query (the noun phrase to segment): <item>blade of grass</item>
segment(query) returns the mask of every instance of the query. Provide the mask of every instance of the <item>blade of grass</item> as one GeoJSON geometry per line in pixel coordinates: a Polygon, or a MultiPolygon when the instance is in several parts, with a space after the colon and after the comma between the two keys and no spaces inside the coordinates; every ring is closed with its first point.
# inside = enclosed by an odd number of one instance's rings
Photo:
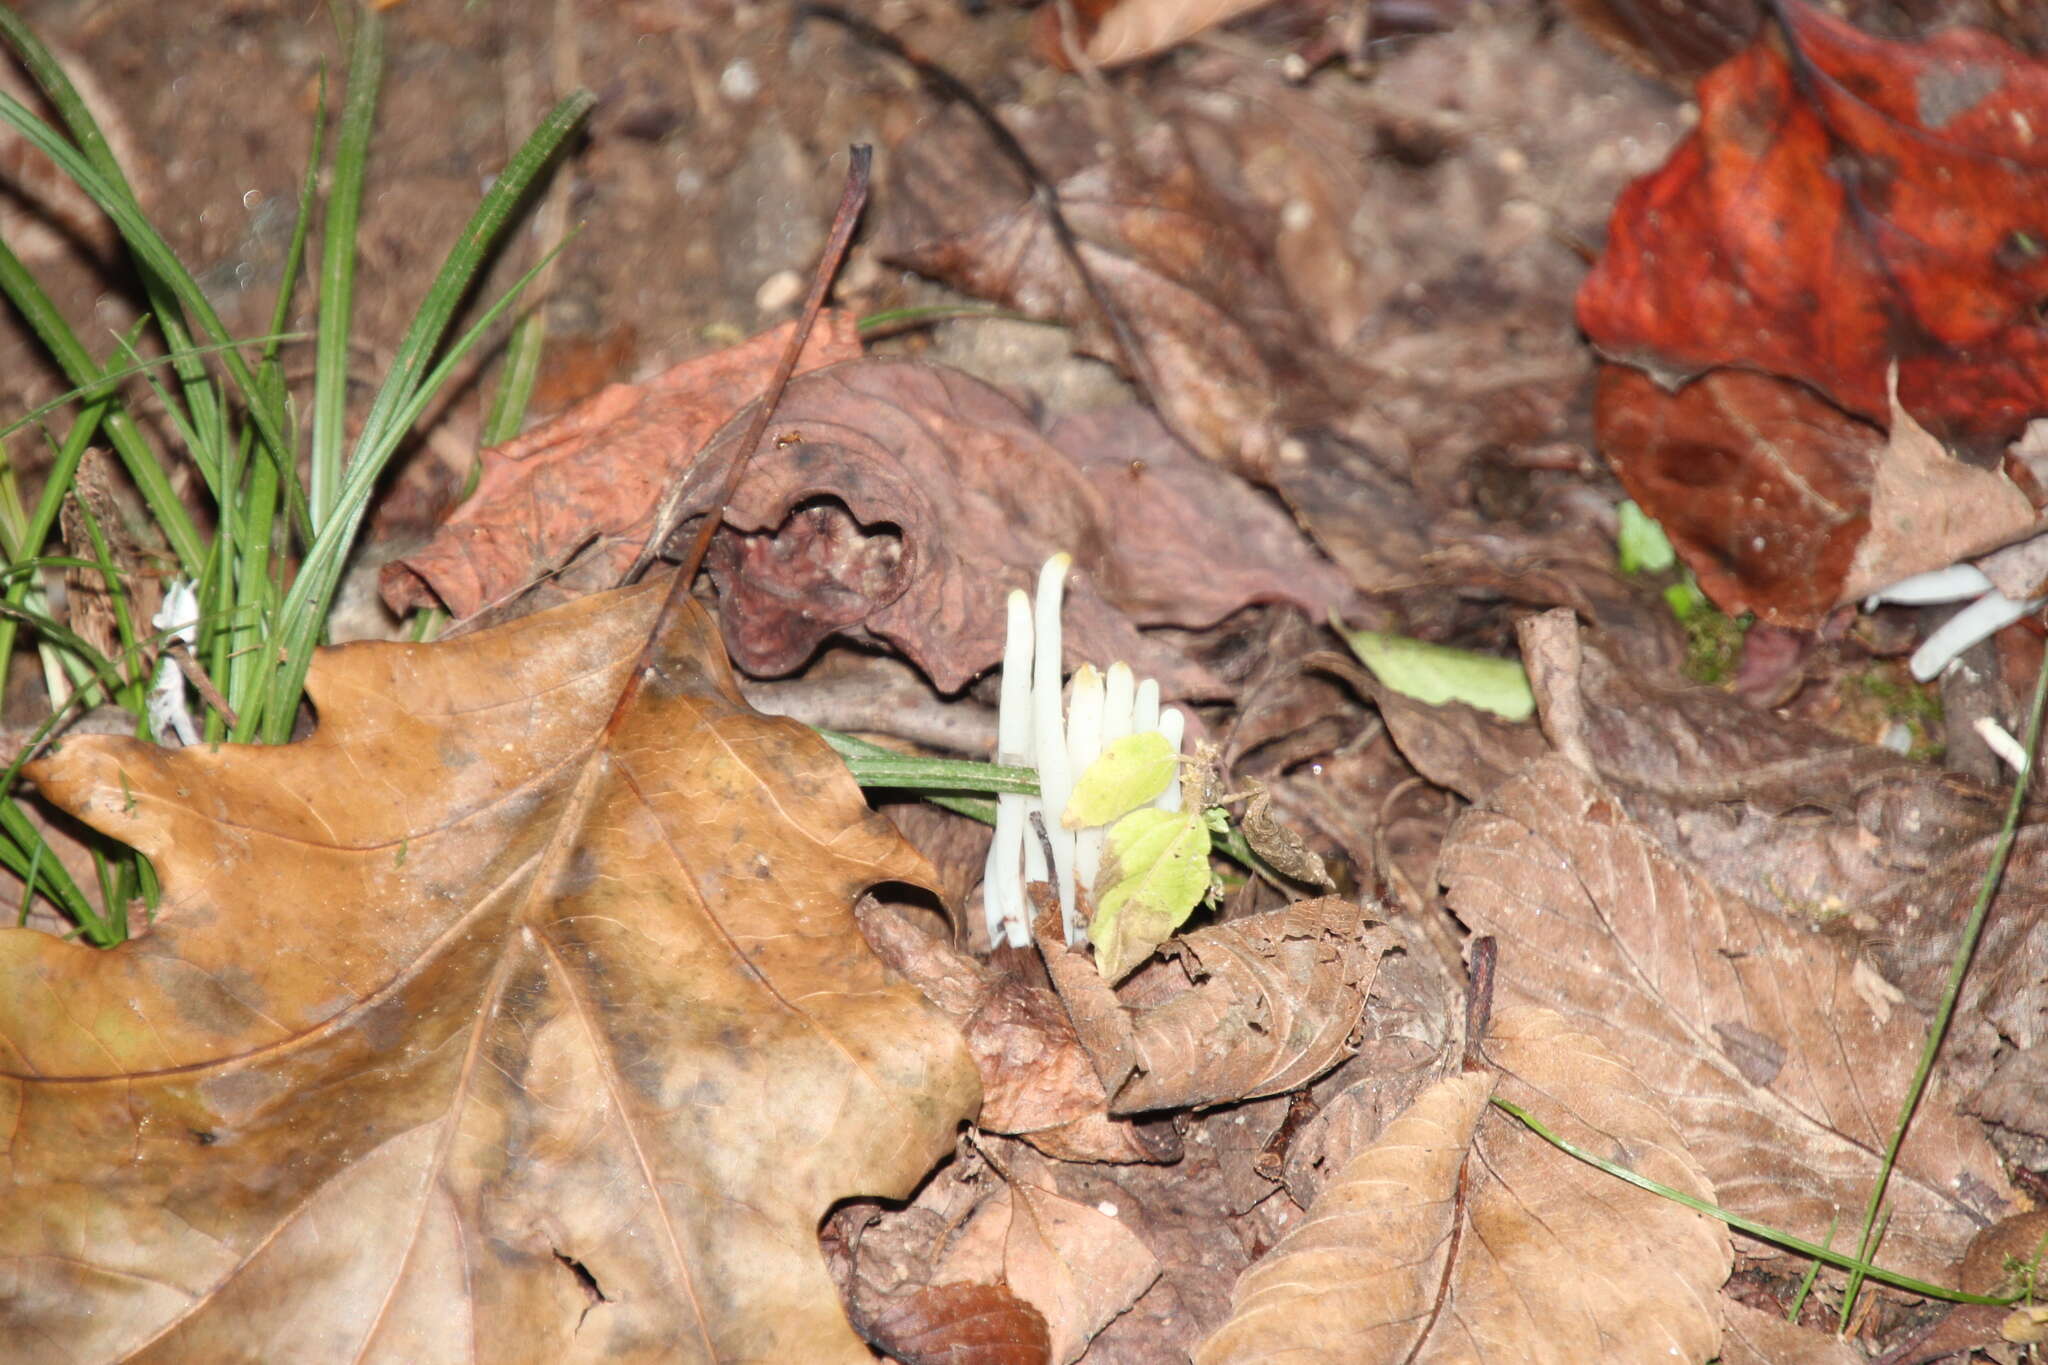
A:
{"type": "MultiPolygon", "coordinates": [[[[138,199],[89,108],[53,55],[16,15],[0,12],[0,29],[46,97],[85,160],[104,178],[109,192],[122,198],[138,215],[141,211],[138,199]]],[[[183,390],[187,420],[201,435],[201,443],[191,449],[196,463],[203,469],[217,462],[227,440],[227,415],[203,363],[192,356],[192,336],[182,317],[174,281],[145,266],[140,274],[150,309],[155,312],[183,390]]]]}
{"type": "Polygon", "coordinates": [[[348,355],[358,228],[368,156],[382,76],[381,22],[367,6],[356,11],[356,26],[323,228],[308,488],[309,520],[316,537],[332,514],[341,481],[348,391],[348,355]]]}
{"type": "Polygon", "coordinates": [[[2017,1301],[2018,1295],[1998,1297],[1968,1293],[1939,1286],[1873,1265],[1858,1256],[1839,1252],[1729,1211],[1651,1179],[1578,1146],[1561,1137],[1520,1106],[1496,1096],[1490,1102],[1512,1116],[1563,1153],[1595,1167],[1623,1181],[1704,1214],[1748,1234],[1806,1256],[1922,1296],[1960,1303],[2003,1305],[2017,1301]]]}
{"type": "MultiPolygon", "coordinates": [[[[1947,981],[1865,1208],[1857,1255],[1860,1262],[1869,1255],[1888,1181],[1948,1031],[1963,982],[2009,860],[2038,757],[2044,714],[2048,706],[2048,664],[2038,672],[2023,744],[2026,764],[2016,776],[2008,808],[1979,887],[1979,891],[1953,953],[1947,981]]],[[[1845,1331],[1864,1275],[1853,1269],[1842,1300],[1840,1321],[1845,1331]]]]}
{"type": "MultiPolygon", "coordinates": [[[[167,474],[134,420],[118,405],[103,407],[99,422],[185,570],[196,577],[205,562],[204,542],[191,518],[173,490],[167,474]]],[[[73,384],[102,399],[109,393],[107,378],[17,256],[0,241],[0,290],[23,316],[73,384]]]]}
{"type": "MultiPolygon", "coordinates": [[[[581,91],[560,101],[513,156],[479,205],[425,298],[362,427],[329,523],[314,541],[277,614],[276,643],[283,660],[272,673],[262,712],[262,734],[273,743],[288,738],[310,659],[357,528],[384,467],[403,440],[409,422],[432,396],[429,376],[445,375],[449,366],[433,366],[450,322],[475,276],[527,194],[595,101],[593,96],[581,91]]],[[[237,739],[254,736],[246,723],[235,730],[237,739]]],[[[499,314],[513,302],[510,294],[491,311],[499,314]]],[[[471,345],[481,333],[473,328],[462,345],[471,345]]]]}

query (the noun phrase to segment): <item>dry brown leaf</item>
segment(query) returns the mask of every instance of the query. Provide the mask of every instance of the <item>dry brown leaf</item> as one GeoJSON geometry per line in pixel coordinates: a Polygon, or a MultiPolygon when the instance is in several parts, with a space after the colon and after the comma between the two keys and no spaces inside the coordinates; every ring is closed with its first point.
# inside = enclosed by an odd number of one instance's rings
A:
{"type": "Polygon", "coordinates": [[[1851,1344],[1830,1334],[1789,1322],[1780,1315],[1767,1313],[1724,1297],[1719,1303],[1722,1316],[1721,1365],[1866,1365],[1867,1358],[1851,1344]]]}
{"type": "Polygon", "coordinates": [[[1648,1084],[1607,1048],[1549,1011],[1521,1008],[1497,1015],[1483,1054],[1501,1073],[1469,1073],[1439,1082],[1328,1184],[1305,1219],[1237,1282],[1232,1320],[1194,1352],[1196,1365],[1275,1360],[1310,1362],[1479,1361],[1602,1362],[1706,1360],[1716,1352],[1720,1333],[1716,1289],[1730,1268],[1730,1246],[1722,1225],[1568,1158],[1487,1103],[1494,1090],[1537,1111],[1572,1141],[1622,1153],[1634,1168],[1701,1198],[1713,1190],[1648,1084]]]}
{"type": "Polygon", "coordinates": [[[865,1323],[868,1339],[903,1365],[1045,1365],[1051,1349],[1045,1316],[1002,1285],[951,1283],[908,1292],[890,1300],[865,1323]]]}
{"type": "Polygon", "coordinates": [[[1015,1292],[1044,1313],[1053,1338],[1050,1359],[1060,1365],[1076,1360],[1102,1328],[1136,1301],[1160,1274],[1160,1261],[1115,1215],[1058,1194],[1046,1161],[1023,1151],[1013,1151],[1007,1163],[1009,1222],[1004,1245],[1004,1274],[1015,1292]]]}
{"type": "MultiPolygon", "coordinates": [[[[1358,381],[1320,339],[1275,272],[1269,215],[1244,212],[1196,165],[1175,127],[1163,123],[1133,139],[1127,155],[1083,169],[1058,185],[1060,204],[1094,280],[1124,314],[1158,381],[1153,397],[1168,425],[1205,456],[1256,479],[1268,474],[1284,430],[1329,419],[1358,381]]],[[[877,250],[889,259],[1020,311],[1075,326],[1095,352],[1119,359],[1096,306],[1034,202],[1016,199],[991,170],[983,132],[962,124],[937,121],[898,148],[891,169],[890,221],[877,250]]]]}
{"type": "Polygon", "coordinates": [[[1914,574],[1943,567],[2015,541],[2037,526],[2036,510],[2025,494],[2000,471],[1976,468],[1955,457],[1898,402],[1896,365],[1888,380],[1891,417],[1890,436],[1876,460],[1870,495],[1869,532],[1858,545],[1837,600],[1850,603],[1914,574]]]}
{"type": "Polygon", "coordinates": [[[1049,970],[1110,1094],[1114,1114],[1197,1107],[1285,1093],[1306,1084],[1346,1058],[1381,955],[1395,938],[1354,903],[1335,896],[1297,902],[1281,909],[1232,921],[1171,940],[1164,951],[1178,959],[1190,985],[1161,1004],[1141,1011],[1125,1010],[1082,953],[1042,947],[1049,970]]]}
{"type": "MultiPolygon", "coordinates": [[[[1670,1110],[1728,1207],[1810,1240],[1824,1241],[1831,1219],[1852,1217],[1867,1196],[1923,1038],[1924,1021],[1839,939],[1813,935],[1710,885],[1697,871],[1667,854],[1595,780],[1555,756],[1538,762],[1457,823],[1441,857],[1449,905],[1473,931],[1500,939],[1499,999],[1544,1004],[1629,1058],[1670,1110]]],[[[1937,1085],[1918,1111],[1891,1182],[1885,1262],[1906,1273],[1941,1279],[1979,1226],[2012,1206],[2005,1177],[1978,1124],[1959,1115],[1937,1071],[1937,1085]]]]}
{"type": "MultiPolygon", "coordinates": [[[[1524,655],[1545,729],[1562,752],[1585,755],[1579,766],[1595,771],[1636,822],[1668,850],[1691,861],[1711,882],[1754,903],[1804,920],[1867,906],[1931,864],[1942,862],[1995,829],[2004,798],[1997,792],[1890,752],[1831,733],[1798,718],[1755,709],[1719,688],[1659,688],[1614,659],[1564,612],[1525,622],[1524,655]],[[1542,630],[1533,646],[1525,632],[1555,620],[1562,630],[1542,630]]],[[[1908,935],[1916,947],[1927,944],[1931,931],[1923,921],[1908,935]]],[[[1942,895],[1922,895],[1919,903],[1947,903],[1942,895]]],[[[1935,949],[1945,971],[1946,950],[1935,949]]]]}
{"type": "MultiPolygon", "coordinates": [[[[725,516],[728,526],[750,534],[721,536],[711,560],[725,594],[720,613],[735,660],[753,673],[778,674],[800,666],[831,632],[889,643],[913,658],[943,692],[954,690],[1000,660],[1006,592],[1031,584],[1045,559],[1059,550],[1074,552],[1080,572],[1069,584],[1064,630],[1071,659],[1125,659],[1172,695],[1214,695],[1220,684],[1186,657],[1134,629],[1138,625],[1207,626],[1251,601],[1290,601],[1315,615],[1347,597],[1345,585],[1269,510],[1251,520],[1245,557],[1202,555],[1252,496],[1241,484],[1195,471],[1188,457],[1161,455],[1133,474],[1128,456],[1115,468],[1115,430],[1082,430],[1084,454],[1078,461],[1045,438],[1015,401],[977,379],[937,365],[880,359],[833,368],[793,381],[725,516]]],[[[718,468],[743,433],[735,423],[705,454],[706,463],[718,468]]]]}
{"type": "Polygon", "coordinates": [[[869,950],[852,919],[855,895],[877,880],[925,881],[923,861],[870,812],[841,764],[809,732],[745,708],[708,620],[688,604],[656,651],[648,687],[608,735],[607,721],[653,620],[659,588],[604,595],[448,644],[351,646],[321,653],[308,680],[320,729],[291,747],[158,749],[130,741],[79,740],[35,771],[45,795],[152,858],[165,892],[155,933],[103,954],[27,931],[0,932],[0,1105],[9,1117],[0,1245],[13,1268],[0,1303],[15,1360],[866,1360],[822,1265],[815,1229],[832,1202],[863,1191],[901,1197],[947,1152],[977,1090],[959,1035],[869,950]]]}
{"type": "MultiPolygon", "coordinates": [[[[1103,14],[1082,50],[1088,62],[1104,68],[1127,64],[1163,52],[1207,30],[1269,3],[1273,0],[1123,0],[1103,14]]],[[[1057,19],[1056,5],[1050,10],[1057,19]]]]}
{"type": "MultiPolygon", "coordinates": [[[[740,409],[759,395],[795,324],[791,322],[721,351],[684,361],[643,384],[616,384],[509,442],[482,452],[480,483],[422,550],[386,565],[380,576],[381,595],[396,613],[438,601],[460,620],[509,597],[536,580],[557,571],[593,538],[598,542],[596,581],[608,587],[630,566],[652,532],[654,512],[665,490],[684,474],[703,445],[740,409]]],[[[798,361],[798,373],[861,355],[858,330],[851,314],[829,309],[821,313],[798,361]]]]}

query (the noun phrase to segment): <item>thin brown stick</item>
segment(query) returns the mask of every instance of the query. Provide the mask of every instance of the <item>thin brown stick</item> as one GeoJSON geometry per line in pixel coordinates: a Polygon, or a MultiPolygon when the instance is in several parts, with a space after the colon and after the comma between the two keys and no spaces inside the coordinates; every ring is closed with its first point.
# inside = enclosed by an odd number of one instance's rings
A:
{"type": "Polygon", "coordinates": [[[1084,259],[1077,237],[1061,209],[1057,190],[1016,137],[970,87],[939,64],[913,51],[897,37],[831,3],[802,3],[796,10],[798,20],[817,18],[839,26],[863,42],[888,53],[910,66],[932,93],[942,100],[960,104],[982,127],[1002,155],[1016,167],[1025,180],[1061,254],[1066,258],[1116,345],[1132,381],[1162,422],[1173,428],[1173,417],[1159,399],[1161,387],[1150,357],[1124,313],[1084,259]]]}
{"type": "MultiPolygon", "coordinates": [[[[867,197],[872,159],[871,147],[857,143],[850,148],[850,164],[843,193],[806,302],[776,368],[687,554],[673,577],[632,672],[606,725],[606,735],[615,731],[639,693],[652,664],[654,654],[702,565],[710,544],[753,451],[760,442],[790,380],[832,282],[845,255],[867,197]]],[[[642,554],[650,558],[675,530],[681,507],[657,524],[642,554]]]]}

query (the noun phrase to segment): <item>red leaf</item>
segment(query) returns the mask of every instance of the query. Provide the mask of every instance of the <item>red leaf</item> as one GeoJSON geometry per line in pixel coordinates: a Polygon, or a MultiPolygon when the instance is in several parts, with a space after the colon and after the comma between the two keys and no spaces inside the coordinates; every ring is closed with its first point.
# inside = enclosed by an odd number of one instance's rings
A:
{"type": "Polygon", "coordinates": [[[1050,1355],[1050,1340],[1044,1315],[1002,1285],[955,1283],[919,1289],[887,1303],[865,1326],[871,1341],[907,1365],[1043,1365],[1050,1355]]]}
{"type": "Polygon", "coordinates": [[[1710,597],[1727,613],[1753,612],[1774,625],[1813,626],[1835,606],[1855,551],[1868,530],[1872,465],[1885,440],[1881,431],[1846,415],[1798,384],[1737,370],[1718,370],[1671,395],[1639,371],[1612,364],[1601,367],[1596,405],[1598,440],[1629,495],[1661,524],[1710,597]]]}
{"type": "Polygon", "coordinates": [[[1797,53],[1788,63],[1782,38],[1771,34],[1702,79],[1700,125],[1659,172],[1633,184],[1616,204],[1608,249],[1580,291],[1579,315],[1587,334],[1612,357],[1668,374],[1737,364],[1807,382],[1855,414],[1885,420],[1887,365],[1898,359],[1903,404],[1940,436],[2005,439],[2048,406],[2048,335],[2038,311],[2048,286],[2048,66],[1983,33],[1951,29],[1916,45],[1884,41],[1794,2],[1786,10],[1797,53]]]}

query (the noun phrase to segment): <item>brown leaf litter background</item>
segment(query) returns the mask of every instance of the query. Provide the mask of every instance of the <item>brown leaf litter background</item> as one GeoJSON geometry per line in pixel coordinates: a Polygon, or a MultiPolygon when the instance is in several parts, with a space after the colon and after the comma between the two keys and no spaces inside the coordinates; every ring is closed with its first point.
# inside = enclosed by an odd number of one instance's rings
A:
{"type": "MultiPolygon", "coordinates": [[[[388,12],[393,63],[362,237],[365,392],[467,202],[547,95],[532,54],[572,55],[601,102],[558,182],[582,229],[553,278],[544,421],[491,452],[465,501],[482,385],[460,386],[386,493],[337,634],[396,634],[383,606],[446,605],[461,624],[446,644],[351,646],[318,662],[313,737],[277,751],[178,751],[81,738],[38,771],[41,793],[155,859],[167,897],[149,931],[113,953],[0,930],[8,1180],[0,1333],[32,1359],[892,1359],[982,1365],[1256,1360],[1827,1360],[1998,1348],[1999,1319],[1869,1288],[1846,1341],[1831,1271],[1788,1323],[1800,1262],[1560,1156],[1486,1101],[1497,1094],[1650,1175],[1808,1237],[1849,1241],[1998,821],[2003,779],[1973,725],[2012,717],[2042,646],[2019,627],[1926,693],[1902,679],[1921,614],[1842,610],[1868,587],[2028,533],[2048,467],[2015,433],[2039,404],[2037,158],[2013,129],[2046,126],[2040,17],[1997,0],[1856,1],[1773,28],[1750,2],[1276,3],[1228,24],[1214,0],[1082,2],[1071,49],[1043,7],[855,6],[990,99],[1056,191],[1091,288],[984,129],[870,44],[776,4],[485,7],[412,0],[388,12]],[[947,756],[988,757],[1004,596],[1069,550],[1068,664],[1126,659],[1187,705],[1229,775],[1331,862],[1345,893],[1311,900],[1250,880],[1112,992],[1083,953],[985,954],[978,920],[984,829],[896,794],[861,795],[799,720],[947,756]],[[1534,724],[1406,700],[1341,654],[1330,616],[1524,661],[1541,708],[1534,724]],[[700,594],[616,735],[604,723],[652,613],[648,589],[605,596],[668,508],[693,531],[731,460],[745,458],[700,594]],[[868,229],[758,450],[739,450],[854,139],[884,162],[868,229]],[[1725,685],[1691,683],[1699,645],[1662,599],[1677,577],[1617,573],[1614,503],[1628,494],[1660,517],[1710,598],[1759,616],[1725,685]],[[1492,1028],[1465,1037],[1465,948],[1481,932],[1500,944],[1492,1028]],[[1951,766],[1896,752],[1908,716],[1951,766]],[[894,336],[856,322],[933,309],[894,336]]],[[[191,23],[130,0],[85,9],[24,6],[81,68],[186,74],[183,90],[128,77],[88,92],[237,336],[265,330],[326,35],[265,4],[191,23]]],[[[2044,843],[2031,805],[2000,904],[1891,1188],[1887,1264],[1980,1289],[2037,1233],[2026,1209],[2048,1151],[2044,843]]],[[[103,333],[134,316],[122,285],[0,221],[68,309],[103,333]]],[[[10,323],[0,381],[21,409],[57,391],[10,323]]],[[[90,252],[108,244],[78,203],[53,213],[90,252]]],[[[2038,586],[2022,542],[1999,582],[2038,586]]]]}

